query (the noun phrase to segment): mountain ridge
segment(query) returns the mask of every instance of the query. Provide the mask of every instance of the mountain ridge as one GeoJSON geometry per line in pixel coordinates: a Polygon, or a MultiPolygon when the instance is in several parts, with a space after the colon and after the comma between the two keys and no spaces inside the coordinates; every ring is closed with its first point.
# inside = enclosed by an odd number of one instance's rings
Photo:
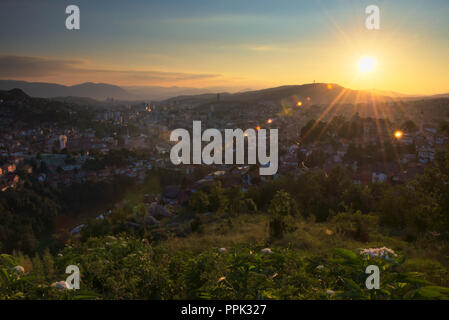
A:
{"type": "Polygon", "coordinates": [[[29,96],[43,98],[62,98],[69,97],[88,98],[101,101],[110,98],[129,101],[148,100],[167,102],[173,101],[198,103],[203,101],[207,102],[216,100],[218,92],[220,101],[229,101],[234,100],[250,102],[277,101],[293,97],[299,101],[307,100],[315,104],[368,102],[373,101],[381,102],[397,100],[422,99],[445,98],[449,97],[449,93],[445,93],[427,96],[404,94],[391,91],[384,91],[375,89],[367,90],[355,90],[343,87],[334,83],[316,83],[297,85],[287,85],[257,90],[241,91],[232,93],[223,92],[223,88],[205,88],[146,86],[129,86],[121,87],[113,84],[87,82],[69,86],[54,83],[38,82],[30,82],[18,80],[0,80],[0,90],[20,89],[29,96]]]}

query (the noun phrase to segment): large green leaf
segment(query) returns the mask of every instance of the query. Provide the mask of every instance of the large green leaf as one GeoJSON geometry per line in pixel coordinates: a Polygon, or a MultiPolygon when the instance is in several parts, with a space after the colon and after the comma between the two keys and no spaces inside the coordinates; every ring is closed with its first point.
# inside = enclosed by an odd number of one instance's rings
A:
{"type": "Polygon", "coordinates": [[[353,252],[349,250],[340,248],[337,248],[334,250],[337,256],[341,257],[347,261],[353,263],[357,263],[359,260],[357,255],[353,252]]]}

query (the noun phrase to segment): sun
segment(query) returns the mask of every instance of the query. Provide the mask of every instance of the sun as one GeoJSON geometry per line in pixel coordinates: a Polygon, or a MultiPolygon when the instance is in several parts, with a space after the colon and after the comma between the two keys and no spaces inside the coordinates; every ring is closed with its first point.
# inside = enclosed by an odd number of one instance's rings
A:
{"type": "Polygon", "coordinates": [[[364,57],[359,60],[358,67],[360,72],[367,73],[373,71],[375,67],[377,62],[375,58],[369,57],[364,57]]]}

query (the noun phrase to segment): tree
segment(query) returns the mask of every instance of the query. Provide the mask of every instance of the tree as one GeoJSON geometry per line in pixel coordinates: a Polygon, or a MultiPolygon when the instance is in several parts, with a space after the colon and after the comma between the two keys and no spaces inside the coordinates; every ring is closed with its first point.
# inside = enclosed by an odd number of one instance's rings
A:
{"type": "Polygon", "coordinates": [[[32,259],[33,273],[37,275],[44,275],[44,267],[41,259],[37,251],[32,259]]]}
{"type": "Polygon", "coordinates": [[[401,129],[407,132],[413,132],[417,130],[418,128],[418,127],[415,122],[414,122],[411,120],[407,120],[401,125],[401,129]]]}
{"type": "Polygon", "coordinates": [[[208,196],[205,192],[201,191],[196,191],[192,197],[189,202],[189,207],[193,210],[198,213],[201,213],[206,212],[210,204],[208,196]]]}
{"type": "Polygon", "coordinates": [[[308,157],[306,162],[306,166],[311,167],[322,167],[325,162],[328,158],[328,154],[325,152],[319,149],[317,149],[313,151],[312,152],[309,157],[308,157]]]}
{"type": "Polygon", "coordinates": [[[220,181],[218,181],[211,186],[209,194],[209,209],[213,212],[223,212],[227,209],[229,201],[225,194],[220,181]]]}
{"type": "Polygon", "coordinates": [[[229,200],[229,211],[233,213],[238,213],[242,209],[240,205],[241,205],[241,201],[243,198],[243,193],[240,187],[231,187],[226,190],[226,194],[229,200]]]}
{"type": "Polygon", "coordinates": [[[191,223],[191,228],[192,232],[198,233],[201,234],[204,232],[204,226],[202,221],[200,217],[198,216],[196,216],[194,220],[191,223]]]}
{"type": "Polygon", "coordinates": [[[271,215],[269,225],[269,231],[271,239],[281,239],[286,232],[292,232],[296,228],[294,228],[292,216],[296,215],[297,211],[295,201],[291,198],[290,194],[283,190],[279,190],[273,198],[270,203],[268,211],[271,215]]]}
{"type": "Polygon", "coordinates": [[[45,275],[48,280],[52,280],[54,273],[54,261],[52,256],[48,248],[46,249],[45,249],[42,260],[43,260],[43,265],[45,273],[45,275]]]}

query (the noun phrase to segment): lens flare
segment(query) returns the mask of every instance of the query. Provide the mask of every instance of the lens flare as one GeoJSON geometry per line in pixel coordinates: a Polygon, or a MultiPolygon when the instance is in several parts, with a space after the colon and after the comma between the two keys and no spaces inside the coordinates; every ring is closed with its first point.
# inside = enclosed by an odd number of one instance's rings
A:
{"type": "Polygon", "coordinates": [[[397,132],[396,130],[394,134],[395,138],[400,139],[402,138],[403,134],[403,132],[398,130],[397,132]]]}

